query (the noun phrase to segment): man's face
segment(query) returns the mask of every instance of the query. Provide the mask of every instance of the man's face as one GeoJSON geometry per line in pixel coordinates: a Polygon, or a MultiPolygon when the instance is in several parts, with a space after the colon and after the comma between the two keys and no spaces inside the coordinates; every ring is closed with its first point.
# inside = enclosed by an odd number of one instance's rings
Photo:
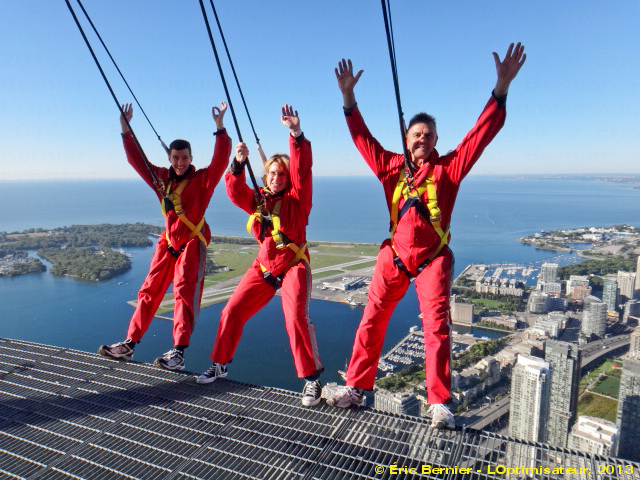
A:
{"type": "Polygon", "coordinates": [[[289,175],[284,167],[277,163],[272,164],[267,173],[267,179],[266,177],[267,187],[274,193],[278,193],[288,187],[289,183],[289,175]]]}
{"type": "Polygon", "coordinates": [[[180,176],[186,173],[192,161],[192,157],[190,154],[188,149],[184,149],[180,150],[172,149],[169,156],[169,160],[177,175],[180,176]]]}
{"type": "Polygon", "coordinates": [[[419,168],[426,161],[435,147],[438,138],[435,125],[424,123],[416,123],[407,131],[407,147],[412,159],[419,168]]]}

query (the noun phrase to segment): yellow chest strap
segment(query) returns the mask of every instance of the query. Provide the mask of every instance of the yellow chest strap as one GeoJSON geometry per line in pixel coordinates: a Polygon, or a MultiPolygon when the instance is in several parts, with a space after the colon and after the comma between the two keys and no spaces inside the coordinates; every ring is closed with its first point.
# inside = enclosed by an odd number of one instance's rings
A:
{"type": "Polygon", "coordinates": [[[427,193],[427,206],[430,216],[430,222],[436,232],[441,239],[441,248],[448,243],[449,233],[449,228],[444,231],[441,225],[441,212],[437,200],[437,191],[433,174],[433,169],[429,169],[426,180],[418,187],[408,184],[405,170],[402,170],[392,198],[391,221],[391,237],[392,243],[398,222],[400,198],[404,198],[405,202],[413,198],[419,201],[424,193],[427,193]]]}
{"type": "MultiPolygon", "coordinates": [[[[269,216],[270,217],[265,217],[262,212],[262,208],[258,206],[255,212],[250,216],[246,227],[249,234],[253,236],[253,226],[255,221],[263,218],[269,218],[273,226],[271,234],[278,249],[289,248],[296,254],[290,265],[294,264],[301,260],[305,260],[309,264],[309,259],[305,253],[306,243],[300,246],[299,246],[292,242],[285,243],[282,232],[281,231],[280,212],[282,200],[278,199],[275,204],[273,209],[269,216]]],[[[264,273],[266,271],[265,267],[261,265],[264,273]]]]}
{"type": "MultiPolygon", "coordinates": [[[[181,194],[189,182],[186,178],[179,184],[175,190],[171,191],[171,181],[167,186],[165,197],[169,199],[172,203],[174,208],[173,208],[178,217],[191,231],[191,238],[198,237],[205,245],[209,245],[202,233],[202,231],[205,221],[204,215],[196,226],[187,217],[181,205],[181,194]]],[[[162,204],[162,212],[165,217],[168,213],[164,198],[162,204]]],[[[165,232],[165,236],[170,246],[171,244],[167,231],[165,232]]]]}

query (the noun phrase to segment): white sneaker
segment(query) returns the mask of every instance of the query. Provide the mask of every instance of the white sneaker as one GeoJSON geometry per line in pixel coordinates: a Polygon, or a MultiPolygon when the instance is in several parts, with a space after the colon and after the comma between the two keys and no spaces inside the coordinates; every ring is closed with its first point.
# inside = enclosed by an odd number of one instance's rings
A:
{"type": "Polygon", "coordinates": [[[318,405],[321,400],[322,387],[319,381],[315,380],[316,381],[307,381],[303,390],[303,396],[301,401],[302,405],[307,407],[314,406],[318,405]]]}
{"type": "Polygon", "coordinates": [[[453,414],[446,405],[442,404],[432,404],[429,408],[427,414],[431,416],[432,420],[430,428],[444,429],[443,428],[451,429],[455,429],[455,418],[453,414]]]}
{"type": "Polygon", "coordinates": [[[184,355],[182,351],[176,348],[175,348],[165,353],[162,357],[155,358],[154,365],[161,368],[174,371],[180,371],[184,370],[185,366],[184,355]]]}
{"type": "Polygon", "coordinates": [[[346,386],[340,388],[333,396],[327,399],[327,404],[340,408],[348,408],[352,406],[357,406],[359,407],[364,405],[364,401],[363,390],[354,387],[346,386]]]}
{"type": "Polygon", "coordinates": [[[200,375],[196,377],[196,382],[200,384],[206,384],[211,383],[220,378],[227,377],[227,365],[214,362],[211,367],[200,375]]]}
{"type": "Polygon", "coordinates": [[[135,343],[133,343],[131,339],[126,339],[125,341],[121,342],[111,345],[103,345],[99,348],[98,353],[104,356],[116,359],[127,361],[133,360],[134,351],[135,343]]]}

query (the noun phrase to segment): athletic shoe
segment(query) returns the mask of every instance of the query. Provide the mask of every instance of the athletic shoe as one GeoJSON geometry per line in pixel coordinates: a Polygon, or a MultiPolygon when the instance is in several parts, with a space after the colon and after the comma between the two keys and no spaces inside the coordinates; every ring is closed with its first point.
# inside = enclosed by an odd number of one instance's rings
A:
{"type": "Polygon", "coordinates": [[[336,407],[343,408],[348,408],[352,406],[357,406],[359,407],[364,405],[364,401],[363,390],[354,387],[346,386],[340,388],[333,396],[327,399],[327,403],[336,407]]]}
{"type": "Polygon", "coordinates": [[[184,370],[185,366],[184,356],[183,351],[175,348],[165,353],[162,357],[155,358],[154,365],[161,368],[174,371],[180,371],[184,370]]]}
{"type": "Polygon", "coordinates": [[[446,405],[442,404],[434,404],[429,407],[427,414],[431,416],[432,420],[430,428],[444,429],[442,428],[451,429],[455,429],[455,419],[453,414],[446,405]]]}
{"type": "Polygon", "coordinates": [[[196,382],[200,384],[206,384],[211,383],[220,378],[223,378],[227,376],[227,365],[213,362],[212,366],[207,370],[200,375],[196,377],[196,382]]]}
{"type": "Polygon", "coordinates": [[[109,357],[114,359],[118,359],[122,360],[129,361],[133,360],[134,349],[135,343],[130,339],[126,339],[125,341],[121,342],[111,345],[103,345],[99,348],[98,353],[104,356],[109,357]]]}
{"type": "Polygon", "coordinates": [[[321,383],[317,380],[313,381],[306,381],[302,394],[303,394],[301,402],[303,406],[309,407],[318,405],[320,403],[321,399],[322,388],[321,383]]]}

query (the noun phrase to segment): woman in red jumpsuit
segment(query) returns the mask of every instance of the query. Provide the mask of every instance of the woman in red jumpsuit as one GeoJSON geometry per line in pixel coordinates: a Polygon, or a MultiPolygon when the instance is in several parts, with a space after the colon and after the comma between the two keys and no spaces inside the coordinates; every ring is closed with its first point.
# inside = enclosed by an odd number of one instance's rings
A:
{"type": "Polygon", "coordinates": [[[237,287],[222,313],[214,348],[211,357],[213,365],[196,379],[198,383],[209,383],[227,375],[227,364],[232,361],[246,322],[269,302],[280,287],[285,321],[298,377],[306,380],[302,400],[303,406],[314,406],[320,402],[322,388],[318,379],[323,369],[317,346],[315,328],[309,317],[311,282],[311,272],[306,244],[306,228],[312,204],[312,156],[311,145],[301,131],[298,114],[289,104],[282,108],[281,122],[290,129],[289,141],[290,155],[276,154],[265,163],[264,188],[259,189],[263,200],[258,204],[255,191],[246,184],[243,166],[250,154],[245,143],[236,146],[236,157],[225,177],[228,194],[233,203],[252,216],[248,228],[261,245],[258,256],[237,287]]]}

